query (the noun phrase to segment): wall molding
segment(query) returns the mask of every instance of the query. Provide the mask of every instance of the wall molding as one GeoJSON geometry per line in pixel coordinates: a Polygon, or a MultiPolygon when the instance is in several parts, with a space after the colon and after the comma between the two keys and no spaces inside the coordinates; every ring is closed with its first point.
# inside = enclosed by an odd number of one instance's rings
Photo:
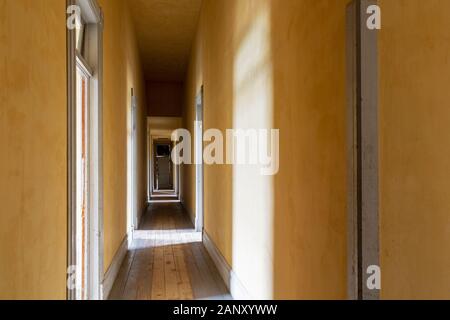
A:
{"type": "Polygon", "coordinates": [[[213,261],[217,268],[219,273],[233,298],[237,300],[248,300],[252,299],[252,298],[248,291],[239,279],[236,274],[229,265],[214,243],[211,239],[206,232],[203,232],[203,243],[206,249],[213,261]]]}
{"type": "Polygon", "coordinates": [[[118,249],[115,254],[110,266],[104,276],[102,287],[102,299],[107,299],[109,295],[120,268],[128,250],[128,244],[129,242],[128,235],[126,235],[118,249]]]}

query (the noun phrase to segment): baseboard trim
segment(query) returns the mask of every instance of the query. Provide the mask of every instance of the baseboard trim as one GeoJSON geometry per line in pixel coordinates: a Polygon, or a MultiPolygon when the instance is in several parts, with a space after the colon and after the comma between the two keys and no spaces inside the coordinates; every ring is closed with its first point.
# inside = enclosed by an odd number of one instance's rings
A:
{"type": "Polygon", "coordinates": [[[248,291],[239,279],[227,262],[207,233],[203,231],[203,243],[205,247],[217,268],[219,272],[233,299],[240,300],[250,300],[252,299],[248,291]]]}
{"type": "Polygon", "coordinates": [[[128,235],[126,235],[117,251],[116,252],[110,266],[105,274],[102,286],[103,299],[107,299],[109,295],[120,268],[128,250],[128,241],[129,243],[128,235]]]}

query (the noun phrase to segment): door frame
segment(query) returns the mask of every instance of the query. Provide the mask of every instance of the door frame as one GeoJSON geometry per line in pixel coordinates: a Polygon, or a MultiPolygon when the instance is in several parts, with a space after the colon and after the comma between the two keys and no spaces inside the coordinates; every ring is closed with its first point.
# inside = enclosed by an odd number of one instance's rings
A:
{"type": "MultiPolygon", "coordinates": [[[[170,155],[170,153],[168,157],[169,159],[169,183],[171,187],[172,188],[164,189],[160,188],[159,184],[157,181],[157,186],[156,191],[172,191],[176,194],[175,179],[175,175],[174,171],[176,171],[176,169],[174,164],[171,160],[170,155]]],[[[158,139],[153,140],[153,148],[154,152],[153,157],[154,162],[153,169],[153,175],[155,180],[156,175],[155,168],[156,164],[156,160],[158,157],[155,151],[157,150],[158,145],[168,145],[171,153],[173,146],[173,142],[168,138],[164,139],[158,139]]]]}
{"type": "MultiPolygon", "coordinates": [[[[182,126],[182,120],[178,117],[155,117],[147,116],[147,150],[146,154],[147,158],[147,193],[148,201],[150,204],[153,191],[153,168],[153,140],[157,138],[166,138],[171,140],[173,131],[182,126]]],[[[176,169],[174,171],[174,181],[175,191],[178,200],[181,200],[182,189],[181,186],[183,182],[182,177],[181,165],[175,165],[176,169]]]]}
{"type": "MultiPolygon", "coordinates": [[[[149,175],[148,180],[148,184],[149,202],[151,202],[151,197],[155,191],[157,191],[154,187],[154,167],[155,149],[154,147],[157,140],[167,140],[169,144],[171,141],[173,150],[173,143],[171,140],[172,130],[156,129],[149,129],[149,137],[147,157],[147,161],[149,169],[148,172],[149,175]]],[[[180,165],[173,164],[173,172],[172,181],[174,193],[175,194],[178,201],[180,198],[180,186],[181,182],[180,169],[180,165]]]]}
{"type": "Polygon", "coordinates": [[[378,5],[377,0],[355,0],[347,6],[346,28],[347,64],[347,78],[346,82],[347,94],[347,214],[348,249],[347,262],[347,289],[348,298],[354,300],[375,300],[380,298],[380,289],[369,289],[367,285],[369,265],[380,267],[379,248],[379,199],[378,129],[378,30],[369,30],[366,25],[367,9],[370,5],[378,5]]]}
{"type": "Polygon", "coordinates": [[[134,88],[131,88],[130,93],[130,105],[129,122],[130,134],[127,140],[127,146],[128,152],[127,159],[127,199],[128,203],[127,208],[127,234],[129,239],[133,239],[133,233],[138,228],[139,220],[136,194],[137,170],[137,112],[138,108],[137,103],[137,99],[134,88]]]}
{"type": "MultiPolygon", "coordinates": [[[[77,5],[81,10],[81,16],[85,23],[89,25],[86,31],[88,44],[85,58],[88,65],[92,68],[88,91],[89,106],[88,119],[88,162],[87,167],[88,179],[88,217],[87,228],[88,232],[87,275],[87,298],[92,300],[103,299],[102,293],[103,273],[103,166],[102,141],[103,111],[102,107],[103,67],[103,12],[95,0],[66,0],[66,8],[72,5],[77,5]]],[[[79,169],[77,165],[77,127],[76,78],[77,58],[75,29],[71,30],[64,24],[66,31],[67,68],[67,207],[67,284],[76,276],[73,272],[73,268],[77,263],[76,231],[77,214],[76,205],[77,173],[79,169]]],[[[67,285],[66,290],[66,299],[71,300],[76,300],[76,288],[71,288],[67,285]]],[[[72,13],[66,12],[68,16],[72,13]]]]}
{"type": "Polygon", "coordinates": [[[203,85],[202,85],[196,97],[195,106],[194,141],[196,177],[195,180],[196,191],[195,200],[195,230],[198,232],[203,232],[204,224],[204,176],[203,153],[203,130],[204,108],[204,94],[203,85]]]}

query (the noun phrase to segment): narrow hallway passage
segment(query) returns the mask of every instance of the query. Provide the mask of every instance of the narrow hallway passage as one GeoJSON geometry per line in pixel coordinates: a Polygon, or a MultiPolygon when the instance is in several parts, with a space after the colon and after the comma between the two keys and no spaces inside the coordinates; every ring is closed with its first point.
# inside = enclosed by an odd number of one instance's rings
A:
{"type": "MultiPolygon", "coordinates": [[[[0,0],[0,300],[29,300],[34,314],[35,300],[145,300],[144,306],[157,320],[156,308],[172,318],[197,316],[174,306],[221,306],[239,316],[260,306],[275,306],[281,300],[450,300],[450,0],[0,0]],[[234,299],[212,304],[211,299],[234,299]]],[[[281,302],[275,318],[289,314],[281,302]]],[[[304,314],[302,307],[289,304],[295,313],[304,314]]],[[[76,304],[67,303],[63,315],[76,304]]],[[[116,312],[116,304],[108,304],[110,312],[116,312]]]]}
{"type": "Polygon", "coordinates": [[[135,231],[132,246],[123,262],[109,297],[110,300],[154,300],[177,299],[185,300],[196,299],[232,299],[217,270],[201,241],[201,233],[196,232],[186,212],[179,203],[151,203],[141,221],[139,230],[135,231]]]}

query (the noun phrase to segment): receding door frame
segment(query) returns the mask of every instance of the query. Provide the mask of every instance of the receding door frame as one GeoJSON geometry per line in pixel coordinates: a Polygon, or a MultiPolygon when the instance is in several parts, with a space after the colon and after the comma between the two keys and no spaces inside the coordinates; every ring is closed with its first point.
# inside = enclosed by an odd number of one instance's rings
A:
{"type": "Polygon", "coordinates": [[[196,190],[195,196],[196,202],[195,211],[195,230],[198,232],[203,232],[204,220],[204,178],[203,155],[203,128],[204,106],[204,92],[202,85],[196,97],[195,106],[195,119],[194,130],[195,152],[196,184],[195,182],[196,190]]]}
{"type": "Polygon", "coordinates": [[[346,36],[347,54],[347,185],[348,259],[347,280],[348,298],[367,300],[379,299],[381,290],[368,288],[367,283],[368,276],[367,271],[369,266],[380,266],[379,251],[379,239],[378,148],[378,30],[369,30],[366,23],[368,17],[367,8],[371,5],[377,5],[377,0],[354,0],[347,8],[346,36]]]}
{"type": "MultiPolygon", "coordinates": [[[[155,141],[163,139],[168,141],[169,144],[171,141],[172,130],[156,129],[149,129],[149,137],[147,157],[147,161],[149,168],[148,172],[149,176],[148,179],[149,197],[149,201],[151,201],[151,196],[156,189],[154,189],[154,155],[155,150],[154,149],[155,141]]],[[[180,165],[173,165],[173,190],[179,200],[179,194],[181,181],[180,172],[180,165]]]]}
{"type": "MultiPolygon", "coordinates": [[[[81,10],[81,15],[83,19],[89,26],[87,30],[87,38],[86,62],[92,69],[89,83],[88,142],[88,211],[88,248],[87,299],[103,299],[102,293],[103,271],[103,170],[102,147],[102,120],[103,48],[103,13],[95,0],[66,0],[66,8],[72,5],[77,5],[81,10]]],[[[77,57],[75,39],[75,30],[70,30],[65,23],[66,33],[67,65],[67,168],[67,207],[67,261],[68,283],[73,275],[70,270],[77,264],[76,257],[76,219],[77,161],[77,137],[76,114],[77,110],[76,93],[76,79],[77,57]]],[[[66,295],[68,300],[76,300],[76,290],[67,288],[66,295]]]]}
{"type": "MultiPolygon", "coordinates": [[[[156,174],[155,170],[156,160],[158,157],[156,153],[157,147],[159,145],[168,145],[170,149],[170,153],[172,151],[173,147],[173,143],[168,136],[167,138],[163,138],[153,139],[153,157],[154,163],[152,168],[153,170],[153,178],[155,178],[156,174]]],[[[158,187],[154,190],[157,191],[172,191],[176,194],[177,187],[176,186],[176,165],[171,161],[170,154],[169,157],[169,179],[171,187],[171,188],[166,189],[162,189],[160,188],[158,182],[157,185],[158,187]]]]}
{"type": "MultiPolygon", "coordinates": [[[[151,196],[153,192],[153,172],[152,168],[153,164],[153,141],[155,137],[162,138],[166,138],[171,140],[172,132],[181,126],[181,118],[173,117],[154,117],[148,116],[147,119],[147,192],[148,202],[152,201],[151,200],[151,196]]],[[[175,177],[174,182],[177,199],[180,200],[182,188],[181,189],[182,181],[182,177],[181,172],[180,165],[176,165],[176,170],[174,170],[175,177]]]]}
{"type": "Polygon", "coordinates": [[[127,231],[128,239],[132,239],[134,231],[138,228],[139,220],[137,204],[137,200],[135,197],[136,192],[137,172],[137,110],[138,108],[137,103],[137,98],[135,94],[134,88],[131,88],[129,98],[130,96],[130,105],[129,122],[130,134],[127,140],[127,147],[128,151],[127,160],[127,199],[128,203],[127,207],[127,231]]]}

